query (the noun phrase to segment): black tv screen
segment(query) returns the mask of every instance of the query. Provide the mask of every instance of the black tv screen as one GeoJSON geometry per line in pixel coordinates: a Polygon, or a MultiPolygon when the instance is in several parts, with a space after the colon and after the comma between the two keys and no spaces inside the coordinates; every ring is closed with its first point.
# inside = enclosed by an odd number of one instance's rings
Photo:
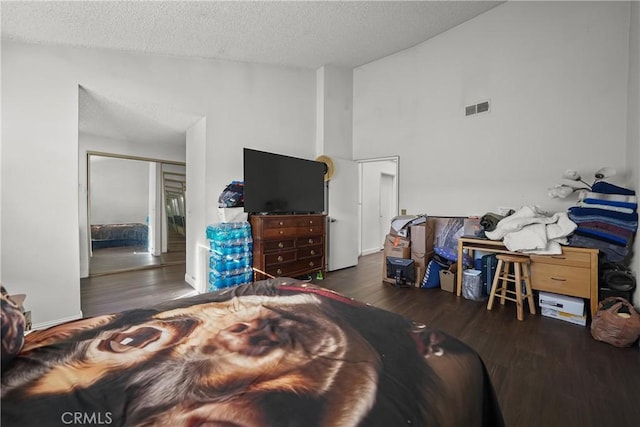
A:
{"type": "Polygon", "coordinates": [[[251,213],[319,213],[324,211],[324,183],[325,163],[283,155],[244,148],[244,211],[251,213]]]}

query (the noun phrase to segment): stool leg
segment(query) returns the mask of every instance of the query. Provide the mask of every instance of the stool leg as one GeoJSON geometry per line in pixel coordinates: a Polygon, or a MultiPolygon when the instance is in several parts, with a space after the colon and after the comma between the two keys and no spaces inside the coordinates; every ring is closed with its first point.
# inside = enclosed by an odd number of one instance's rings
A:
{"type": "Polygon", "coordinates": [[[514,265],[515,285],[516,300],[517,308],[517,317],[520,321],[524,320],[523,310],[522,287],[521,267],[521,263],[515,261],[514,265]]]}
{"type": "Polygon", "coordinates": [[[505,260],[502,273],[500,274],[502,285],[501,283],[501,288],[500,304],[505,306],[505,302],[506,292],[508,288],[510,267],[511,262],[505,260]]]}
{"type": "Polygon", "coordinates": [[[498,260],[498,262],[496,268],[496,273],[494,276],[492,283],[489,299],[487,306],[487,309],[491,311],[493,304],[498,284],[501,274],[501,270],[503,262],[502,260],[498,260]]]}
{"type": "Polygon", "coordinates": [[[528,264],[523,264],[523,272],[527,297],[529,308],[531,314],[536,314],[535,304],[534,302],[531,284],[530,277],[530,269],[528,264]]]}

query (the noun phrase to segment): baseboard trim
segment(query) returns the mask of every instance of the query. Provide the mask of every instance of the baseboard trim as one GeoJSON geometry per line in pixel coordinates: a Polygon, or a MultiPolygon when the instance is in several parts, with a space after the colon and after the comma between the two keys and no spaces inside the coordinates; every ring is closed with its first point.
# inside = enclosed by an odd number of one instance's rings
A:
{"type": "Polygon", "coordinates": [[[38,323],[33,324],[32,330],[36,330],[48,328],[54,326],[71,321],[72,321],[84,318],[81,310],[80,313],[76,315],[50,321],[38,323]]]}
{"type": "Polygon", "coordinates": [[[196,280],[194,278],[187,274],[185,274],[185,282],[191,286],[196,292],[201,293],[206,292],[198,288],[198,285],[196,280]]]}
{"type": "Polygon", "coordinates": [[[363,250],[362,255],[363,256],[369,255],[380,252],[383,249],[381,248],[373,248],[371,249],[363,250]]]}

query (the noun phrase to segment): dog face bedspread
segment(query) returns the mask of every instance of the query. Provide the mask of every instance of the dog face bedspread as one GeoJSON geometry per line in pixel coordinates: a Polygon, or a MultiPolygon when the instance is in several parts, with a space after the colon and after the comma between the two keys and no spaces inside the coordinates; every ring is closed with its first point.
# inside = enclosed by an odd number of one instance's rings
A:
{"type": "Polygon", "coordinates": [[[172,301],[154,307],[78,320],[28,334],[23,347],[2,376],[2,426],[97,425],[132,426],[216,426],[221,427],[296,426],[412,426],[503,425],[501,414],[489,379],[480,357],[463,343],[443,333],[381,309],[366,305],[325,289],[287,279],[276,279],[172,301]]]}

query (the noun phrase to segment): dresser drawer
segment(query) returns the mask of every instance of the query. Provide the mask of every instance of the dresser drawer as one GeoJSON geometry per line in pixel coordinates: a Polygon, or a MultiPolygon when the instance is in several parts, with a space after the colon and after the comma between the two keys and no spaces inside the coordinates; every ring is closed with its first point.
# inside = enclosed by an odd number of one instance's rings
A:
{"type": "Polygon", "coordinates": [[[558,255],[537,255],[533,254],[529,256],[532,263],[543,263],[577,267],[590,268],[591,264],[591,256],[589,253],[581,252],[572,252],[566,251],[558,255]]]}
{"type": "Polygon", "coordinates": [[[590,268],[572,267],[550,263],[531,262],[531,271],[532,285],[533,289],[585,298],[590,298],[591,272],[590,268]]]}
{"type": "Polygon", "coordinates": [[[281,240],[264,241],[264,252],[271,252],[281,250],[291,249],[295,247],[295,239],[286,240],[280,239],[281,240]]]}
{"type": "Polygon", "coordinates": [[[323,248],[322,245],[315,245],[311,246],[308,246],[302,247],[298,249],[298,259],[302,259],[317,256],[322,255],[323,248]]]}
{"type": "Polygon", "coordinates": [[[269,267],[265,270],[269,274],[277,277],[288,276],[298,276],[305,272],[316,270],[320,270],[322,267],[322,257],[316,257],[307,259],[269,267]]]}
{"type": "Polygon", "coordinates": [[[296,237],[300,235],[297,228],[293,227],[287,228],[274,228],[264,229],[262,237],[264,239],[274,239],[290,237],[296,237]]]}
{"type": "Polygon", "coordinates": [[[297,226],[297,222],[295,218],[287,217],[275,217],[271,218],[267,217],[262,219],[262,225],[264,229],[285,228],[291,228],[297,226]]]}
{"type": "Polygon", "coordinates": [[[323,234],[323,227],[320,225],[316,226],[297,227],[297,236],[312,236],[319,235],[323,234]]]}
{"type": "Polygon", "coordinates": [[[295,218],[295,222],[297,227],[318,227],[324,224],[324,216],[302,216],[298,218],[295,218]]]}
{"type": "Polygon", "coordinates": [[[284,251],[265,255],[265,262],[266,266],[271,266],[283,263],[294,261],[298,258],[296,256],[297,252],[295,249],[290,251],[284,251]]]}
{"type": "Polygon", "coordinates": [[[322,236],[315,235],[317,236],[302,237],[297,239],[296,242],[296,247],[301,248],[308,246],[322,244],[322,240],[323,242],[322,236]]]}

